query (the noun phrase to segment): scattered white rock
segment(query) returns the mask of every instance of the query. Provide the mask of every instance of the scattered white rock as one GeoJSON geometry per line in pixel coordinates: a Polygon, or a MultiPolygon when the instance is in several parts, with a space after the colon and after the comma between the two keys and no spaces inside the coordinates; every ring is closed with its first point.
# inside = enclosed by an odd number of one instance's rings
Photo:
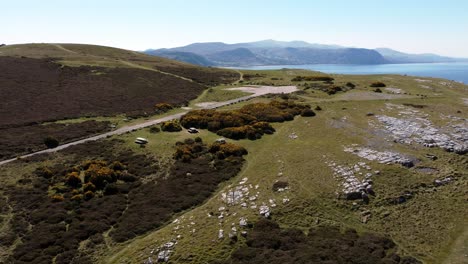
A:
{"type": "Polygon", "coordinates": [[[391,93],[396,94],[400,94],[402,93],[402,89],[396,88],[388,87],[383,90],[385,90],[391,93]]]}
{"type": "Polygon", "coordinates": [[[269,217],[271,212],[270,213],[270,208],[268,206],[264,205],[263,205],[259,207],[259,211],[260,215],[261,215],[267,218],[269,217]]]}
{"type": "Polygon", "coordinates": [[[446,177],[440,180],[438,179],[437,178],[434,182],[435,185],[438,186],[444,185],[449,183],[454,180],[453,179],[452,177],[446,177]]]}
{"type": "Polygon", "coordinates": [[[248,222],[247,223],[247,218],[241,217],[239,221],[239,226],[243,227],[247,226],[248,222]]]}
{"type": "MultiPolygon", "coordinates": [[[[341,193],[343,193],[346,199],[352,200],[357,199],[366,198],[368,193],[373,193],[372,184],[371,186],[372,181],[370,178],[371,175],[362,180],[358,179],[355,174],[356,166],[361,166],[358,164],[352,165],[350,166],[338,165],[334,162],[327,162],[327,165],[333,170],[333,174],[335,178],[341,182],[339,186],[341,186],[341,193]]],[[[367,164],[362,165],[367,167],[367,164]]]]}
{"type": "Polygon", "coordinates": [[[413,142],[430,148],[434,147],[438,147],[450,152],[454,152],[463,154],[468,152],[468,119],[464,118],[454,118],[446,117],[450,122],[442,129],[436,128],[428,118],[428,115],[414,109],[400,105],[386,104],[387,109],[397,109],[401,118],[398,118],[385,115],[376,115],[377,120],[383,125],[386,132],[390,134],[394,141],[405,144],[412,144],[413,142]]]}
{"type": "MultiPolygon", "coordinates": [[[[354,145],[354,146],[344,148],[344,151],[354,154],[362,158],[373,161],[376,161],[383,164],[400,164],[406,167],[411,167],[414,165],[412,160],[396,152],[386,151],[381,152],[367,148],[363,147],[358,147],[354,145]]],[[[364,163],[359,163],[360,166],[368,170],[372,169],[364,163]]],[[[357,169],[355,164],[355,171],[360,171],[359,167],[357,169]]],[[[366,176],[368,175],[371,176],[371,174],[367,173],[366,176]]]]}

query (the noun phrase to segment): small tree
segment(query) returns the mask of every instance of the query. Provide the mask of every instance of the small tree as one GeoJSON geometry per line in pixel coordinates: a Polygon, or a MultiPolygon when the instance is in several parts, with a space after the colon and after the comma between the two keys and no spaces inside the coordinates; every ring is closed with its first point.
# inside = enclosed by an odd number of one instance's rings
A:
{"type": "Polygon", "coordinates": [[[47,147],[48,148],[54,148],[58,146],[59,145],[59,141],[55,138],[49,136],[44,139],[44,143],[47,147]]]}

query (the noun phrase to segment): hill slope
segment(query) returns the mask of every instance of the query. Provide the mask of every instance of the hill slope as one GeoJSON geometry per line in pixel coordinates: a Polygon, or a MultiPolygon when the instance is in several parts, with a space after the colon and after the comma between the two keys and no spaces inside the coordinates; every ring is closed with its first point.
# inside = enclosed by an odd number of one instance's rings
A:
{"type": "MultiPolygon", "coordinates": [[[[198,96],[206,87],[235,81],[240,77],[237,72],[228,70],[202,67],[147,55],[132,51],[100,46],[72,44],[26,44],[0,47],[0,139],[0,159],[41,149],[45,134],[40,131],[47,131],[48,135],[72,141],[74,137],[68,132],[67,137],[62,137],[64,131],[73,131],[72,127],[58,126],[40,126],[42,122],[84,117],[113,116],[121,114],[134,115],[148,115],[154,113],[154,104],[165,102],[177,105],[184,104],[198,96]],[[31,146],[28,142],[34,142],[31,146]]],[[[78,133],[80,137],[106,130],[110,124],[98,124],[99,130],[91,129],[86,133],[78,133]]],[[[78,124],[71,124],[68,126],[78,126],[78,124]]]]}
{"type": "Polygon", "coordinates": [[[160,50],[161,51],[155,50],[148,50],[147,49],[146,54],[157,56],[159,56],[175,60],[203,66],[213,66],[214,64],[202,56],[199,55],[191,52],[172,51],[160,50]]]}
{"type": "Polygon", "coordinates": [[[196,97],[206,86],[232,82],[238,79],[238,72],[212,68],[206,68],[126,50],[100,46],[71,44],[26,44],[0,47],[0,86],[2,97],[1,102],[6,105],[0,111],[1,126],[32,122],[37,122],[90,115],[114,114],[132,111],[148,111],[155,103],[164,102],[179,104],[196,97]]]}

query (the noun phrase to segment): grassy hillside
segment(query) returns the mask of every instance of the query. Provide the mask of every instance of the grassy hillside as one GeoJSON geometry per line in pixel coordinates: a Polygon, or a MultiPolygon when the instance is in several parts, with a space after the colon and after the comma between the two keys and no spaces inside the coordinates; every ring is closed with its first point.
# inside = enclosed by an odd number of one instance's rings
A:
{"type": "MultiPolygon", "coordinates": [[[[26,44],[0,47],[0,102],[2,106],[0,113],[0,146],[4,146],[0,154],[0,160],[43,147],[44,134],[40,131],[49,131],[49,136],[56,136],[61,134],[59,126],[38,127],[42,122],[84,117],[113,116],[124,114],[131,116],[146,116],[154,114],[156,103],[169,103],[175,105],[182,105],[197,97],[208,87],[234,82],[238,80],[239,72],[212,68],[206,68],[143,54],[137,52],[102,46],[71,44],[26,44]],[[30,131],[28,138],[24,138],[25,133],[16,133],[22,130],[30,131]],[[34,144],[22,144],[18,147],[18,142],[37,142],[34,144]],[[12,137],[18,139],[11,142],[12,137]]],[[[108,129],[109,123],[98,130],[91,130],[96,133],[108,129]]],[[[78,137],[68,137],[58,136],[68,141],[78,137]]],[[[79,133],[81,137],[92,133],[79,133]]],[[[76,123],[69,126],[78,126],[76,123]]]]}
{"type": "MultiPolygon", "coordinates": [[[[110,251],[103,249],[104,258],[100,257],[102,263],[135,263],[144,261],[151,257],[154,261],[166,242],[177,241],[170,258],[172,263],[209,263],[215,260],[230,258],[232,251],[248,243],[249,249],[232,256],[234,263],[242,257],[254,256],[252,252],[262,253],[261,249],[252,250],[252,243],[270,243],[270,240],[253,242],[249,236],[244,240],[239,231],[256,232],[239,226],[240,217],[254,222],[260,218],[258,205],[266,204],[272,211],[271,218],[283,228],[296,228],[308,232],[312,228],[335,227],[356,229],[359,234],[368,232],[392,238],[398,246],[398,253],[414,256],[428,263],[464,263],[462,252],[466,246],[466,226],[463,220],[467,218],[464,202],[468,180],[466,156],[420,145],[394,142],[385,132],[374,126],[379,122],[375,115],[386,115],[406,118],[403,112],[415,109],[428,115],[432,123],[441,128],[459,118],[466,118],[464,99],[468,94],[467,86],[438,79],[384,75],[378,76],[359,76],[333,75],[335,86],[345,86],[349,81],[355,85],[355,89],[330,95],[320,90],[322,86],[310,81],[294,82],[302,88],[296,95],[298,100],[321,108],[316,117],[298,117],[292,121],[274,125],[275,134],[253,141],[245,140],[235,141],[249,151],[243,171],[231,181],[220,186],[218,193],[204,205],[174,217],[174,222],[161,229],[122,245],[118,245],[110,251]],[[330,162],[342,166],[354,166],[364,162],[371,167],[371,172],[380,171],[373,179],[375,194],[367,204],[359,200],[345,200],[336,196],[340,193],[341,179],[333,176],[333,167],[329,166],[330,162]],[[344,147],[356,144],[383,151],[388,150],[416,157],[420,162],[411,169],[397,164],[383,164],[376,161],[370,161],[344,151],[344,147]],[[250,200],[245,208],[241,204],[227,205],[221,196],[237,186],[247,187],[257,197],[253,202],[258,206],[252,209],[250,200]],[[388,87],[401,89],[401,95],[385,90],[381,93],[376,93],[370,84],[381,80],[388,87]],[[435,187],[434,180],[454,176],[456,180],[448,184],[435,187]],[[274,192],[273,187],[277,181],[289,183],[289,190],[274,192]],[[233,225],[237,228],[238,242],[234,242],[227,237],[233,225]],[[393,203],[406,192],[411,192],[411,199],[393,203]],[[386,108],[387,104],[403,106],[402,110],[386,108]],[[225,238],[218,239],[219,230],[224,230],[225,238]],[[436,155],[437,160],[429,159],[426,154],[436,155]],[[312,82],[316,88],[308,88],[312,82]]],[[[318,75],[312,72],[289,70],[276,71],[244,71],[244,82],[288,85],[295,76],[318,75]]],[[[146,137],[155,144],[142,152],[160,153],[165,149],[159,141],[174,142],[189,136],[184,132],[176,133],[177,137],[140,131],[122,137],[130,143],[133,138],[139,136],[146,137]]],[[[272,100],[265,97],[227,107],[224,109],[237,109],[245,104],[272,100]]],[[[200,136],[206,141],[215,140],[217,135],[203,130],[200,136]]],[[[287,255],[291,247],[285,253],[270,251],[269,254],[287,255]]]]}
{"type": "Polygon", "coordinates": [[[188,79],[192,79],[200,83],[209,84],[229,83],[238,78],[237,72],[233,71],[211,68],[207,68],[159,57],[152,56],[133,51],[104,46],[77,44],[23,44],[19,45],[9,45],[0,47],[0,56],[8,56],[36,58],[54,58],[61,64],[69,66],[80,66],[84,65],[110,67],[119,67],[143,69],[161,72],[188,79]]]}
{"type": "MultiPolygon", "coordinates": [[[[46,263],[52,258],[58,263],[140,263],[168,256],[170,263],[249,263],[268,260],[295,263],[312,259],[318,262],[354,260],[363,263],[420,263],[410,256],[426,263],[464,263],[466,259],[466,191],[468,180],[466,154],[443,148],[443,141],[466,144],[468,127],[466,113],[467,86],[441,79],[391,75],[356,76],[332,75],[296,70],[243,71],[243,84],[275,85],[297,85],[300,90],[291,95],[266,96],[224,107],[218,111],[237,110],[246,105],[275,100],[310,105],[317,116],[297,116],[293,120],[271,124],[275,132],[255,140],[226,140],[246,149],[245,161],[227,158],[224,164],[215,159],[225,156],[215,152],[197,160],[207,150],[199,144],[210,144],[220,137],[204,128],[195,136],[184,130],[177,132],[159,132],[147,128],[101,141],[75,147],[53,154],[22,160],[0,167],[0,215],[1,261],[14,260],[27,262],[30,257],[44,256],[40,260],[46,263]],[[65,181],[69,173],[78,172],[84,182],[89,159],[106,160],[108,165],[117,160],[126,166],[131,177],[124,177],[120,174],[109,190],[96,191],[93,198],[74,203],[71,195],[83,195],[84,187],[72,188],[65,181]],[[347,182],[366,182],[368,172],[373,186],[365,191],[367,196],[347,197],[343,188],[347,182]],[[392,160],[376,159],[390,151],[394,157],[410,160],[412,166],[392,160]],[[60,243],[36,238],[53,231],[60,243]],[[145,137],[150,142],[144,149],[134,143],[135,137],[145,137]],[[260,209],[266,206],[270,214],[266,223],[260,209]],[[188,155],[186,162],[173,158],[175,153],[188,155]],[[402,138],[410,127],[421,127],[418,131],[402,138]],[[50,168],[51,174],[41,174],[40,166],[50,168]],[[64,201],[54,201],[54,195],[64,196],[64,201]],[[377,155],[362,155],[363,148],[377,155]],[[429,141],[420,141],[422,135],[432,137],[429,141]],[[426,142],[437,143],[441,146],[424,146],[426,142]],[[376,89],[377,81],[386,85],[376,89]]],[[[196,101],[227,96],[218,86],[210,97],[206,92],[196,101]]]]}

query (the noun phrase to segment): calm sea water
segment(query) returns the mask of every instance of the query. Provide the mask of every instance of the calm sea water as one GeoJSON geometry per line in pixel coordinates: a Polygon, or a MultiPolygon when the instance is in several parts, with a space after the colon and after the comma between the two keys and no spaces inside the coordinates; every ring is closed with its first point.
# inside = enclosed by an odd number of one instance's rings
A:
{"type": "Polygon", "coordinates": [[[263,66],[244,67],[239,69],[252,69],[256,70],[275,69],[289,68],[294,69],[304,69],[325,72],[325,73],[344,74],[354,74],[358,75],[371,74],[396,74],[416,76],[444,78],[450,80],[461,82],[468,84],[468,62],[462,63],[423,63],[401,64],[362,65],[325,64],[301,65],[285,65],[263,66]]]}

